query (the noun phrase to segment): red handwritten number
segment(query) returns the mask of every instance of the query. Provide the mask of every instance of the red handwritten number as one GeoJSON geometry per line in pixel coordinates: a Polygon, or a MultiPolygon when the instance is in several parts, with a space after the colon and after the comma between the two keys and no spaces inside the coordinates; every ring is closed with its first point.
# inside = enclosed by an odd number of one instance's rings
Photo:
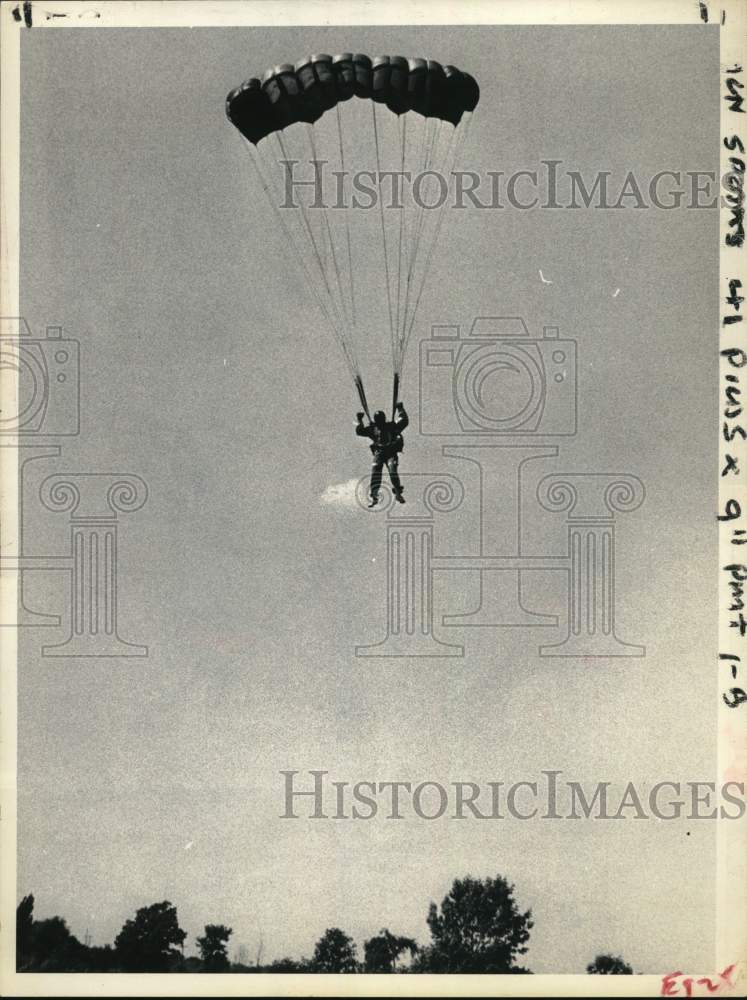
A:
{"type": "Polygon", "coordinates": [[[707,989],[709,993],[713,993],[717,992],[719,988],[719,984],[715,983],[708,977],[705,977],[697,980],[697,985],[704,985],[707,989]]]}
{"type": "Polygon", "coordinates": [[[724,980],[728,985],[732,986],[734,985],[731,981],[731,973],[735,970],[736,966],[735,964],[731,964],[721,973],[719,974],[720,978],[724,980]]]}
{"type": "Polygon", "coordinates": [[[662,979],[661,996],[678,996],[680,984],[684,989],[686,997],[692,997],[692,991],[693,983],[700,986],[705,986],[709,993],[716,993],[724,983],[731,987],[735,986],[730,978],[737,965],[731,964],[718,974],[718,979],[724,982],[716,982],[706,976],[695,981],[690,977],[684,977],[680,983],[676,981],[683,975],[681,971],[677,971],[664,976],[662,979]]]}
{"type": "Polygon", "coordinates": [[[682,975],[682,971],[676,971],[663,977],[661,993],[662,996],[676,996],[678,993],[678,985],[675,981],[678,977],[682,975]]]}

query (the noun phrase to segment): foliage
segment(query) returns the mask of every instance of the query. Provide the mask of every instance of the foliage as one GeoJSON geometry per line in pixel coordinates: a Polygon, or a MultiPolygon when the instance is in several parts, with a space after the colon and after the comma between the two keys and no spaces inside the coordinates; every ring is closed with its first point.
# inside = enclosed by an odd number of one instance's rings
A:
{"type": "MultiPolygon", "coordinates": [[[[16,913],[16,969],[21,972],[205,972],[270,973],[485,973],[532,974],[517,963],[518,956],[525,955],[532,925],[531,910],[521,912],[514,895],[515,887],[499,874],[494,878],[477,879],[470,876],[455,880],[439,906],[431,902],[427,918],[432,942],[423,948],[411,938],[395,935],[386,928],[364,942],[364,964],[357,962],[355,941],[338,927],[328,928],[316,943],[312,959],[283,957],[268,964],[259,964],[260,951],[255,964],[247,966],[248,950],[242,945],[235,963],[228,962],[227,947],[234,930],[224,924],[207,924],[196,942],[201,956],[184,956],[185,932],[179,927],[176,908],[168,900],[138,909],[134,917],[126,921],[112,946],[92,946],[79,942],[61,916],[34,920],[35,897],[30,893],[19,902],[16,913]],[[411,958],[408,965],[400,961],[407,952],[411,958]]],[[[622,957],[603,952],[585,968],[588,974],[631,975],[635,971],[622,957]]]]}
{"type": "Polygon", "coordinates": [[[264,967],[263,971],[275,973],[291,973],[308,972],[313,971],[311,964],[307,959],[303,959],[297,960],[286,957],[281,959],[273,961],[270,965],[264,967]]]}
{"type": "Polygon", "coordinates": [[[28,961],[31,955],[32,947],[34,897],[30,894],[23,898],[18,905],[16,913],[16,965],[18,970],[22,969],[28,961]]]}
{"type": "Polygon", "coordinates": [[[618,975],[621,974],[628,975],[633,974],[633,970],[631,966],[620,957],[607,954],[602,954],[596,956],[593,962],[588,965],[586,969],[588,974],[618,975]]]}
{"type": "Polygon", "coordinates": [[[65,920],[58,916],[37,921],[33,920],[34,896],[30,895],[23,898],[17,909],[16,916],[16,967],[18,971],[53,972],[71,972],[108,969],[111,959],[111,949],[91,949],[82,944],[70,931],[65,920]]]}
{"type": "Polygon", "coordinates": [[[178,963],[181,954],[175,949],[182,948],[187,934],[179,927],[176,909],[168,900],[138,909],[134,919],[127,920],[114,942],[118,960],[125,971],[136,972],[167,972],[178,963]]]}
{"type": "Polygon", "coordinates": [[[450,891],[442,901],[440,911],[435,903],[431,903],[427,921],[431,932],[432,944],[426,958],[429,967],[426,971],[444,973],[507,973],[515,971],[515,958],[526,953],[526,945],[532,925],[531,910],[521,913],[514,898],[514,887],[499,875],[494,878],[478,879],[470,877],[454,880],[450,891]]]}
{"type": "Polygon", "coordinates": [[[314,972],[335,973],[352,973],[358,971],[358,964],[356,958],[356,947],[352,939],[339,928],[328,928],[316,944],[312,962],[312,968],[314,972]]]}
{"type": "Polygon", "coordinates": [[[208,924],[205,928],[204,936],[196,938],[205,972],[219,972],[226,971],[229,966],[227,951],[227,942],[233,932],[231,928],[222,925],[208,924]]]}
{"type": "Polygon", "coordinates": [[[409,951],[413,957],[419,948],[413,939],[394,935],[386,928],[378,934],[364,943],[365,963],[365,973],[391,973],[395,971],[397,960],[405,951],[409,951]]]}

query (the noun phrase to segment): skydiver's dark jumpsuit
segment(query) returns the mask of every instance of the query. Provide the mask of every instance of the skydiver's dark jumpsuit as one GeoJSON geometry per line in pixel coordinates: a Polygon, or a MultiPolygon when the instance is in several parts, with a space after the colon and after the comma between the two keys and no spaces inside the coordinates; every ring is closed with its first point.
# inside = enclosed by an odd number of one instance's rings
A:
{"type": "Polygon", "coordinates": [[[402,433],[409,424],[409,420],[403,405],[398,404],[399,417],[394,421],[386,421],[382,426],[370,422],[366,427],[360,417],[356,425],[356,435],[371,438],[370,449],[373,455],[370,490],[371,498],[377,500],[381,485],[383,466],[387,466],[395,496],[401,496],[403,491],[398,472],[398,457],[404,446],[402,433]]]}

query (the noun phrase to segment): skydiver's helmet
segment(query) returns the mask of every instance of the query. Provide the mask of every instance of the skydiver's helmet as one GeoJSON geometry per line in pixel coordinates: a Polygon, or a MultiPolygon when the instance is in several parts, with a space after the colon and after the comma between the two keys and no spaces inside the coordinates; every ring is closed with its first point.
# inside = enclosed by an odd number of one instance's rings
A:
{"type": "Polygon", "coordinates": [[[374,413],[373,418],[373,422],[376,426],[380,428],[384,426],[386,422],[386,416],[384,411],[379,410],[374,413]]]}

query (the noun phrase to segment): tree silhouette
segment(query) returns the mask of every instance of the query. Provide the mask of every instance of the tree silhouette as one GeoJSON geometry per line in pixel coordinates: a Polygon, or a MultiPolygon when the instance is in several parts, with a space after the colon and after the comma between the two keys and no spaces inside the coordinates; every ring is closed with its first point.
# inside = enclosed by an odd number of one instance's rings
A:
{"type": "Polygon", "coordinates": [[[407,950],[412,956],[417,952],[418,946],[413,939],[394,935],[385,927],[379,934],[364,942],[365,964],[365,972],[370,973],[392,973],[395,969],[397,959],[407,950]]]}
{"type": "Polygon", "coordinates": [[[57,915],[37,922],[33,918],[34,898],[31,894],[23,898],[17,909],[16,932],[16,971],[58,972],[110,971],[113,967],[113,953],[110,947],[90,948],[79,941],[70,931],[65,920],[57,915]]]}
{"type": "Polygon", "coordinates": [[[115,944],[118,960],[126,971],[149,972],[161,972],[169,970],[181,956],[175,949],[183,946],[186,934],[178,925],[176,908],[167,900],[137,910],[135,918],[126,921],[116,939],[115,944]]]}
{"type": "Polygon", "coordinates": [[[205,928],[204,936],[198,937],[196,942],[199,948],[205,971],[212,972],[219,972],[227,970],[229,966],[227,951],[227,942],[233,931],[224,925],[207,924],[205,928]]]}
{"type": "Polygon", "coordinates": [[[352,939],[339,928],[328,928],[316,944],[312,962],[313,969],[317,972],[334,973],[349,973],[356,972],[358,968],[356,957],[356,947],[352,939]]]}
{"type": "Polygon", "coordinates": [[[587,966],[586,971],[588,974],[617,975],[621,974],[628,975],[633,974],[633,970],[631,966],[620,957],[607,954],[602,954],[596,956],[593,962],[587,966]]]}
{"type": "Polygon", "coordinates": [[[68,944],[71,937],[71,933],[65,920],[57,916],[34,922],[33,929],[33,947],[35,952],[42,956],[50,956],[61,953],[68,944]]]}
{"type": "Polygon", "coordinates": [[[526,944],[532,927],[531,910],[521,913],[514,898],[514,887],[499,875],[494,878],[476,879],[469,877],[455,880],[447,896],[442,900],[440,913],[435,903],[431,903],[427,920],[432,935],[432,944],[425,957],[426,971],[445,973],[504,973],[526,971],[514,965],[516,957],[527,952],[526,944]]]}
{"type": "Polygon", "coordinates": [[[57,915],[40,921],[34,921],[32,931],[31,961],[28,970],[44,972],[77,972],[86,970],[89,949],[78,940],[70,931],[65,920],[57,915]]]}
{"type": "Polygon", "coordinates": [[[16,917],[16,968],[19,972],[29,961],[31,957],[33,928],[34,924],[33,918],[34,898],[30,893],[22,899],[17,908],[16,917]]]}

